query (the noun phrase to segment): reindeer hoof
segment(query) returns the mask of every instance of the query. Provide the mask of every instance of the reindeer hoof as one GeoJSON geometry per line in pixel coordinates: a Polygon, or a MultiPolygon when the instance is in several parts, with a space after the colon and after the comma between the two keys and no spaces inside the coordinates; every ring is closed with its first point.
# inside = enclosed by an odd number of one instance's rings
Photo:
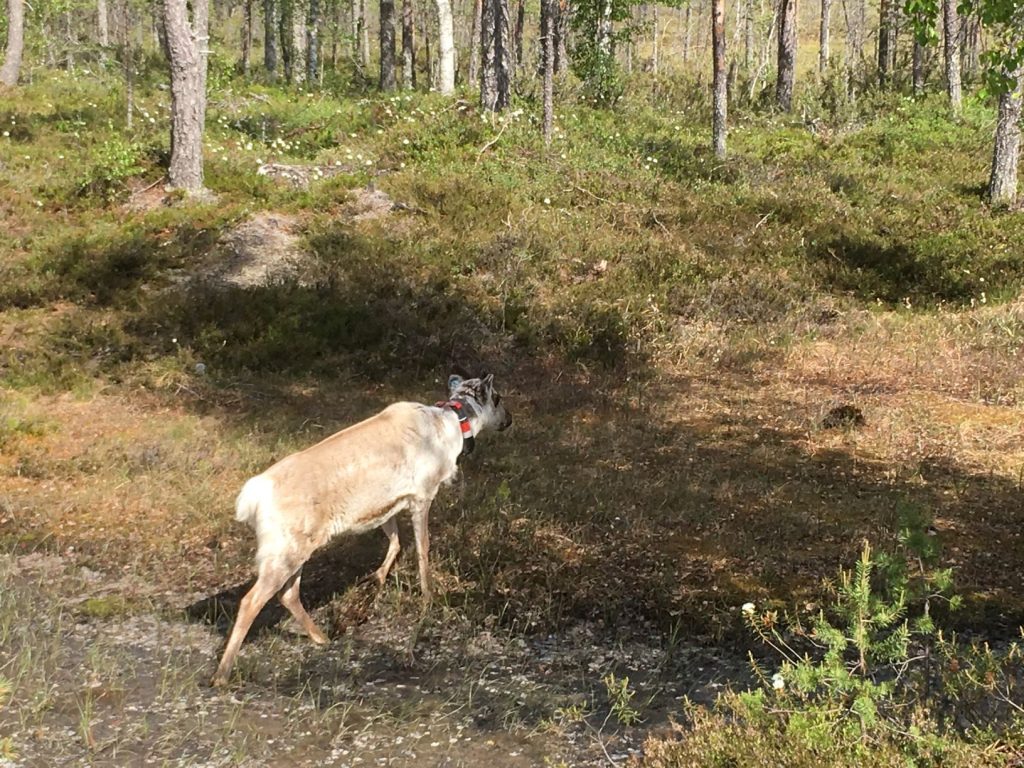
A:
{"type": "Polygon", "coordinates": [[[210,686],[216,688],[222,688],[227,686],[228,682],[227,676],[222,675],[218,673],[214,676],[210,682],[210,686]]]}
{"type": "Polygon", "coordinates": [[[308,633],[309,638],[317,645],[322,646],[328,644],[329,641],[326,635],[321,631],[317,629],[308,633]]]}

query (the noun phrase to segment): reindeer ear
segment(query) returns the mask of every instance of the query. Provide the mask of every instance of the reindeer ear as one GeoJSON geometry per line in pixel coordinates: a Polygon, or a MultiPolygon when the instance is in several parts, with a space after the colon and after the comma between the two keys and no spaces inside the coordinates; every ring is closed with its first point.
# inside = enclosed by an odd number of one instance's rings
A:
{"type": "Polygon", "coordinates": [[[493,381],[494,377],[493,374],[488,373],[482,378],[481,385],[481,390],[486,393],[488,393],[493,390],[493,381]]]}
{"type": "Polygon", "coordinates": [[[449,395],[453,395],[462,384],[464,380],[459,376],[454,374],[449,377],[448,382],[448,389],[449,395]]]}

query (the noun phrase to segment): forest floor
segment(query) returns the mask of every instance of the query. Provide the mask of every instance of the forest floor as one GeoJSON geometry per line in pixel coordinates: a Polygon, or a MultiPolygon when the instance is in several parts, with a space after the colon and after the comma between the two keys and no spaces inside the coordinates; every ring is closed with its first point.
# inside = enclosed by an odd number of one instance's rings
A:
{"type": "Polygon", "coordinates": [[[1024,620],[1024,297],[1024,213],[988,211],[980,197],[992,111],[979,101],[955,124],[928,102],[798,123],[750,109],[736,118],[731,162],[716,166],[706,152],[702,113],[671,88],[612,113],[576,106],[560,116],[561,138],[546,155],[528,117],[483,120],[471,105],[422,95],[360,99],[227,87],[211,104],[206,177],[217,201],[185,204],[159,184],[164,138],[146,120],[164,114],[166,95],[140,86],[141,132],[130,139],[115,129],[118,93],[52,76],[0,108],[0,229],[0,270],[0,739],[0,765],[603,765],[642,761],[643,741],[684,717],[684,702],[711,705],[720,691],[754,685],[747,654],[768,652],[753,642],[739,609],[746,601],[809,617],[829,599],[826,581],[855,560],[863,541],[893,549],[906,526],[928,526],[965,602],[955,613],[936,612],[944,627],[999,644],[1017,637],[1024,620]],[[386,549],[379,534],[341,539],[316,555],[303,575],[304,601],[333,642],[315,648],[270,607],[246,643],[228,691],[206,686],[237,605],[251,578],[252,533],[232,520],[232,500],[246,477],[397,399],[436,401],[449,370],[490,368],[516,422],[508,433],[487,436],[430,516],[438,598],[422,617],[409,549],[382,590],[365,583],[386,549]]]}

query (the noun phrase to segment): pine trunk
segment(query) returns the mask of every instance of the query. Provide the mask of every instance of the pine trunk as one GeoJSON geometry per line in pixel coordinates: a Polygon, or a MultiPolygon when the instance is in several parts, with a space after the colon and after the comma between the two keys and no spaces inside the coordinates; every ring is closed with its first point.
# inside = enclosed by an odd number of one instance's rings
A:
{"type": "Polygon", "coordinates": [[[470,42],[470,55],[468,67],[468,78],[469,86],[474,89],[479,87],[479,72],[481,60],[481,49],[482,31],[481,27],[482,11],[482,0],[475,0],[472,23],[470,42]]]}
{"type": "Polygon", "coordinates": [[[818,69],[819,77],[823,77],[827,71],[829,66],[830,52],[830,20],[832,0],[821,0],[821,9],[819,39],[819,54],[818,69]]]}
{"type": "Polygon", "coordinates": [[[726,57],[726,45],[724,23],[725,11],[724,0],[713,0],[712,13],[713,80],[713,146],[715,157],[719,159],[726,159],[727,110],[728,91],[727,86],[726,57]]]}
{"type": "Polygon", "coordinates": [[[1017,193],[1017,173],[1021,140],[1022,91],[1021,84],[1024,68],[1019,68],[1012,76],[1013,84],[1009,91],[1000,96],[989,190],[990,202],[995,206],[1012,206],[1016,203],[1017,193]]]}
{"type": "Polygon", "coordinates": [[[244,0],[243,5],[243,16],[240,34],[241,52],[242,56],[241,61],[241,66],[243,74],[248,78],[251,68],[251,52],[253,33],[252,4],[252,0],[244,0]]]}
{"type": "Polygon", "coordinates": [[[879,83],[880,88],[885,89],[888,84],[894,50],[894,21],[893,17],[894,7],[894,0],[881,0],[879,21],[877,59],[879,83]]]}
{"type": "Polygon", "coordinates": [[[318,78],[320,47],[321,8],[320,4],[321,0],[309,0],[306,28],[306,79],[311,85],[317,82],[318,78]]]}
{"type": "Polygon", "coordinates": [[[10,87],[16,86],[19,78],[24,48],[24,0],[7,0],[7,17],[8,21],[6,53],[3,65],[0,69],[0,84],[10,87]]]}
{"type": "Polygon", "coordinates": [[[192,0],[192,17],[190,23],[187,0],[164,0],[164,16],[171,76],[171,156],[168,174],[170,187],[197,194],[203,190],[203,137],[206,103],[206,78],[208,46],[208,0],[192,0]]]}
{"type": "Polygon", "coordinates": [[[523,44],[525,21],[525,4],[524,0],[518,0],[515,27],[514,25],[513,46],[515,63],[517,67],[521,67],[523,60],[523,44]]]}
{"type": "Polygon", "coordinates": [[[278,24],[276,0],[264,0],[264,68],[272,80],[276,75],[278,56],[276,41],[276,37],[278,24]]]}
{"type": "Polygon", "coordinates": [[[795,70],[797,47],[797,0],[781,0],[779,27],[778,70],[776,88],[776,99],[778,107],[787,112],[792,109],[792,104],[795,80],[795,70]]]}
{"type": "Polygon", "coordinates": [[[293,31],[294,23],[294,0],[280,0],[279,34],[280,40],[282,65],[286,82],[291,83],[294,77],[295,63],[295,51],[293,31]]]}
{"type": "Polygon", "coordinates": [[[511,53],[509,49],[510,22],[509,15],[508,0],[483,0],[482,19],[482,42],[481,104],[483,108],[496,112],[508,107],[510,90],[511,53]]]}

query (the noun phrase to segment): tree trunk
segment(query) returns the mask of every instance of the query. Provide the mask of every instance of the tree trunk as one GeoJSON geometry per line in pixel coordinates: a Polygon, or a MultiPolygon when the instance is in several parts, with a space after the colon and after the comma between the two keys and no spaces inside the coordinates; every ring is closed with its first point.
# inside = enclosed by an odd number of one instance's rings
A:
{"type": "Polygon", "coordinates": [[[293,63],[292,74],[292,79],[296,84],[301,83],[305,80],[306,72],[306,15],[303,11],[302,0],[288,0],[292,3],[290,32],[292,44],[291,50],[293,63]]]}
{"type": "MultiPolygon", "coordinates": [[[[451,4],[451,0],[436,0],[438,15],[439,44],[438,57],[438,89],[441,94],[450,95],[454,93],[455,87],[455,62],[454,23],[451,4]]],[[[505,11],[506,25],[507,23],[507,4],[506,0],[505,11]]]]}
{"type": "Polygon", "coordinates": [[[819,77],[823,78],[828,69],[830,54],[830,19],[832,0],[821,0],[821,10],[819,40],[820,41],[819,52],[818,71],[819,77]]]}
{"type": "Polygon", "coordinates": [[[1019,68],[1012,75],[1012,87],[1005,93],[1000,95],[992,165],[989,187],[989,196],[992,206],[1011,206],[1015,204],[1017,196],[1017,175],[1021,138],[1022,92],[1021,84],[1024,68],[1019,68]]]}
{"type": "Polygon", "coordinates": [[[550,146],[553,136],[553,94],[555,67],[557,12],[557,0],[541,0],[541,34],[543,69],[543,137],[545,146],[550,146]]]}
{"type": "Polygon", "coordinates": [[[431,90],[434,86],[434,66],[431,47],[430,43],[432,34],[432,30],[428,26],[427,14],[422,14],[419,16],[420,32],[420,37],[423,41],[425,62],[425,71],[427,79],[427,88],[431,90]]]}
{"type": "Polygon", "coordinates": [[[511,52],[509,48],[509,36],[510,30],[508,0],[483,0],[482,19],[482,42],[481,104],[483,108],[497,112],[507,107],[509,102],[510,86],[511,52]]]}
{"type": "Polygon", "coordinates": [[[416,84],[415,63],[414,10],[412,0],[403,0],[402,13],[402,57],[403,87],[408,90],[414,89],[416,84]]]}
{"type": "Polygon", "coordinates": [[[72,21],[72,13],[69,9],[63,15],[65,31],[65,43],[66,47],[65,58],[65,66],[68,72],[74,71],[75,61],[74,55],[77,43],[74,33],[72,21]]]}
{"type": "Polygon", "coordinates": [[[727,102],[728,97],[726,64],[725,15],[724,0],[713,0],[712,13],[713,80],[713,146],[715,157],[721,160],[726,158],[727,102]]]}
{"type": "Polygon", "coordinates": [[[961,63],[962,79],[966,78],[969,82],[977,78],[980,66],[979,49],[981,20],[976,14],[972,15],[961,21],[962,32],[961,37],[961,63]]]}
{"type": "Polygon", "coordinates": [[[686,0],[684,15],[683,34],[683,39],[682,60],[684,64],[688,63],[690,56],[691,39],[692,11],[691,7],[693,0],[686,0]]]}
{"type": "Polygon", "coordinates": [[[163,0],[171,79],[171,157],[168,175],[171,188],[182,189],[189,193],[197,193],[203,191],[203,134],[205,121],[207,56],[208,52],[208,0],[192,0],[192,18],[190,23],[188,10],[189,0],[163,0]]]}
{"type": "Polygon", "coordinates": [[[309,0],[306,28],[306,81],[312,85],[317,82],[319,73],[321,10],[320,4],[321,0],[309,0]]]}
{"type": "Polygon", "coordinates": [[[294,23],[293,17],[294,11],[294,0],[280,0],[279,34],[281,47],[281,56],[283,69],[286,82],[290,83],[293,81],[295,62],[295,52],[293,31],[294,23]]]}
{"type": "Polygon", "coordinates": [[[394,0],[380,0],[379,6],[380,16],[380,34],[379,38],[380,50],[380,67],[379,88],[383,91],[394,91],[397,87],[397,81],[395,69],[396,43],[395,20],[395,5],[394,0]]]}
{"type": "Polygon", "coordinates": [[[156,41],[159,48],[169,60],[169,53],[167,36],[165,26],[164,13],[161,2],[152,2],[152,14],[153,30],[156,41]]]}
{"type": "Polygon", "coordinates": [[[518,0],[515,26],[514,27],[513,42],[514,58],[516,67],[521,67],[523,60],[523,44],[525,21],[525,4],[524,0],[518,0]]]}
{"type": "Polygon", "coordinates": [[[571,11],[568,0],[557,0],[554,25],[555,35],[555,74],[559,75],[565,72],[568,65],[567,43],[571,11]]]}
{"type": "Polygon", "coordinates": [[[278,56],[276,42],[276,36],[278,24],[276,0],[264,0],[264,67],[270,78],[274,78],[276,74],[278,56]]]}
{"type": "Polygon", "coordinates": [[[612,19],[613,5],[612,0],[603,0],[602,15],[598,23],[597,30],[597,43],[598,49],[602,56],[606,58],[612,56],[612,19]]]}
{"type": "Polygon", "coordinates": [[[879,22],[877,58],[879,85],[883,90],[887,87],[895,48],[894,43],[894,0],[881,0],[879,15],[879,22]]]}
{"type": "Polygon", "coordinates": [[[863,50],[864,30],[866,25],[865,16],[866,10],[864,0],[844,0],[843,6],[846,22],[846,44],[844,56],[848,82],[847,86],[848,92],[852,97],[857,91],[858,77],[863,59],[863,50]]]}
{"type": "Polygon", "coordinates": [[[107,0],[97,0],[97,33],[99,45],[103,48],[109,47],[109,30],[108,7],[107,0]]]}
{"type": "Polygon", "coordinates": [[[19,77],[24,47],[24,0],[7,0],[7,17],[8,21],[6,53],[3,65],[0,69],[0,84],[10,87],[17,85],[19,77]]]}
{"type": "Polygon", "coordinates": [[[121,0],[121,38],[120,42],[122,47],[122,72],[125,83],[125,127],[128,132],[133,131],[134,103],[134,49],[132,43],[132,6],[130,0],[121,0]]]}
{"type": "Polygon", "coordinates": [[[474,6],[470,42],[470,55],[468,67],[468,82],[470,87],[476,89],[479,85],[479,71],[481,60],[481,48],[482,32],[481,28],[482,8],[482,0],[474,0],[474,6]]]}
{"type": "Polygon", "coordinates": [[[240,33],[241,41],[241,66],[244,76],[248,77],[251,69],[251,52],[253,33],[253,29],[252,0],[243,0],[243,18],[240,33]]]}
{"type": "Polygon", "coordinates": [[[753,0],[745,0],[744,5],[744,68],[748,76],[752,72],[754,53],[754,4],[753,0]]]}
{"type": "Polygon", "coordinates": [[[776,89],[776,98],[778,107],[786,112],[791,111],[795,79],[795,69],[797,49],[797,0],[781,0],[779,27],[778,70],[776,89]]]}
{"type": "Polygon", "coordinates": [[[912,80],[913,96],[918,97],[923,95],[925,87],[925,79],[924,62],[925,48],[915,34],[913,43],[912,62],[912,80]]]}
{"type": "Polygon", "coordinates": [[[659,7],[656,3],[653,7],[653,28],[652,51],[652,64],[651,66],[652,72],[656,77],[659,73],[659,20],[659,7]]]}
{"type": "Polygon", "coordinates": [[[361,65],[364,69],[369,67],[370,59],[370,47],[367,16],[367,0],[358,0],[358,31],[357,36],[359,48],[359,60],[361,65]]]}
{"type": "Polygon", "coordinates": [[[947,84],[947,91],[952,112],[956,115],[960,113],[962,101],[961,88],[960,56],[959,37],[959,20],[957,6],[957,0],[943,0],[943,14],[945,69],[947,84]]]}

